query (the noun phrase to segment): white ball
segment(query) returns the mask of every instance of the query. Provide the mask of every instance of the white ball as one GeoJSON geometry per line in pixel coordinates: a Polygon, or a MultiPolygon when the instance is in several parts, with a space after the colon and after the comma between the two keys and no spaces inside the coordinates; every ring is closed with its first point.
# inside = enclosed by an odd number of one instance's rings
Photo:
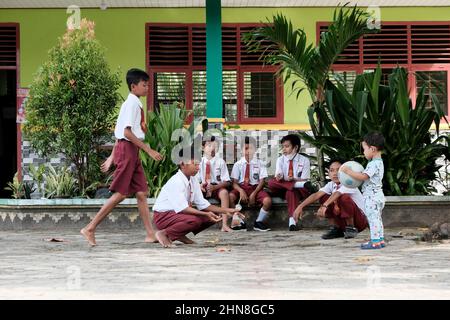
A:
{"type": "Polygon", "coordinates": [[[341,168],[344,166],[351,167],[349,168],[355,172],[359,172],[360,173],[364,171],[364,167],[359,163],[355,161],[348,161],[341,166],[338,173],[338,176],[340,183],[346,187],[351,188],[356,188],[360,186],[363,182],[363,181],[355,179],[346,174],[341,171],[341,168]]]}

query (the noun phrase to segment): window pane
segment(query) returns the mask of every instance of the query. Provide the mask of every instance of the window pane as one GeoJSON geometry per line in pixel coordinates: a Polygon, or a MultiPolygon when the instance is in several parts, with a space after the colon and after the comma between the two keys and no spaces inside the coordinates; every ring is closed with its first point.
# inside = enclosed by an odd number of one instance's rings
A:
{"type": "Polygon", "coordinates": [[[357,75],[356,71],[331,71],[330,74],[329,78],[331,82],[332,82],[336,85],[338,80],[339,81],[344,82],[347,90],[350,94],[353,90],[353,87],[356,79],[356,75],[357,75]]]}
{"type": "MultiPolygon", "coordinates": [[[[223,71],[223,88],[222,86],[223,94],[223,116],[227,122],[237,122],[237,71],[227,71],[223,71]]],[[[206,117],[206,71],[193,71],[193,108],[195,117],[206,117]]]]}
{"type": "Polygon", "coordinates": [[[254,72],[244,72],[244,116],[247,118],[253,118],[276,117],[276,81],[274,73],[254,72]]]}
{"type": "Polygon", "coordinates": [[[186,80],[185,73],[167,72],[163,72],[159,73],[155,73],[154,90],[154,99],[155,109],[159,109],[160,104],[171,104],[177,102],[185,105],[185,84],[186,80]]]}
{"type": "MultiPolygon", "coordinates": [[[[440,105],[446,115],[448,115],[448,103],[447,80],[447,71],[417,71],[416,74],[416,78],[417,94],[424,85],[427,88],[426,91],[427,94],[431,93],[435,94],[440,103],[440,105]]],[[[432,104],[431,96],[428,101],[430,108],[432,104]]]]}
{"type": "Polygon", "coordinates": [[[193,107],[194,117],[206,117],[206,71],[193,71],[192,75],[193,87],[193,107]]]}

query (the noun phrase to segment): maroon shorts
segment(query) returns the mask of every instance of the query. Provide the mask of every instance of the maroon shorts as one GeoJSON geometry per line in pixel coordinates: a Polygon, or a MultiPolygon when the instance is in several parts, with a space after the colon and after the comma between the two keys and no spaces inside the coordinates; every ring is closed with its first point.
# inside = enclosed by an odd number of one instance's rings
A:
{"type": "Polygon", "coordinates": [[[166,233],[170,240],[174,241],[187,234],[191,232],[196,234],[215,224],[209,220],[209,218],[202,216],[179,213],[177,213],[174,211],[160,212],[154,211],[153,219],[156,226],[159,230],[166,230],[166,233]]]}
{"type": "MultiPolygon", "coordinates": [[[[256,196],[256,202],[261,205],[263,205],[263,201],[266,197],[270,197],[268,193],[263,190],[262,190],[258,192],[256,196]]],[[[247,196],[250,196],[253,191],[257,188],[257,185],[246,185],[242,183],[238,185],[246,192],[247,196]]],[[[240,197],[240,195],[238,191],[234,189],[229,193],[235,195],[238,200],[240,197]]]]}
{"type": "Polygon", "coordinates": [[[138,192],[143,192],[147,193],[148,190],[147,183],[139,156],[139,148],[132,143],[126,140],[119,140],[116,145],[114,151],[114,163],[116,168],[113,174],[114,178],[110,187],[111,192],[118,192],[123,195],[129,195],[138,192]]]}
{"type": "MultiPolygon", "coordinates": [[[[219,188],[221,189],[214,190],[211,195],[212,196],[208,198],[210,199],[214,199],[218,201],[220,201],[219,194],[222,190],[224,190],[229,191],[225,188],[219,188]]],[[[204,197],[206,198],[206,192],[202,192],[204,197]]]]}
{"type": "MultiPolygon", "coordinates": [[[[335,203],[329,206],[326,211],[326,217],[333,219],[339,228],[344,231],[347,224],[345,219],[353,218],[354,226],[360,232],[368,227],[368,223],[365,214],[361,211],[348,194],[342,194],[335,203]]],[[[319,200],[322,205],[330,196],[328,195],[323,195],[319,200]]]]}

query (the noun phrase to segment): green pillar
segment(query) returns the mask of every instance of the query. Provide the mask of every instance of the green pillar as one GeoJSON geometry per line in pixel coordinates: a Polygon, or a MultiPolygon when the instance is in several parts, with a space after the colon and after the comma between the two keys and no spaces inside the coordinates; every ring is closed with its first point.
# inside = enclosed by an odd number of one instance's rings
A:
{"type": "Polygon", "coordinates": [[[207,81],[206,85],[207,95],[207,99],[206,116],[214,122],[219,122],[222,117],[222,44],[221,21],[221,0],[206,0],[206,71],[207,81]]]}

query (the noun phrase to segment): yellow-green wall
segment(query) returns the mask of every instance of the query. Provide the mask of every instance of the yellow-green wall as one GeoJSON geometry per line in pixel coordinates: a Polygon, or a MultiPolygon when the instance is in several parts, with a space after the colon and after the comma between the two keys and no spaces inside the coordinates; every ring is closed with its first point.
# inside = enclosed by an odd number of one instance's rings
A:
{"type": "MultiPolygon", "coordinates": [[[[173,9],[165,8],[153,9],[149,8],[135,9],[109,9],[104,11],[97,9],[81,9],[81,17],[96,21],[96,36],[107,49],[107,58],[112,69],[120,68],[123,72],[132,67],[145,68],[145,22],[205,23],[205,8],[179,8],[173,9]]],[[[66,21],[69,16],[64,9],[0,9],[0,23],[9,22],[15,22],[20,24],[20,85],[27,88],[32,81],[34,73],[46,58],[48,50],[56,44],[57,38],[65,32],[66,21]]],[[[224,8],[222,12],[222,22],[227,23],[237,23],[260,22],[280,11],[291,20],[296,27],[304,29],[310,37],[311,43],[316,41],[316,21],[330,21],[334,8],[224,8]]],[[[381,20],[386,21],[450,21],[450,7],[390,7],[381,9],[381,20]]],[[[305,91],[298,100],[289,92],[290,86],[286,84],[285,93],[284,116],[285,124],[300,128],[307,123],[306,108],[311,101],[305,91]]],[[[124,82],[120,93],[125,96],[128,92],[124,82]]]]}

